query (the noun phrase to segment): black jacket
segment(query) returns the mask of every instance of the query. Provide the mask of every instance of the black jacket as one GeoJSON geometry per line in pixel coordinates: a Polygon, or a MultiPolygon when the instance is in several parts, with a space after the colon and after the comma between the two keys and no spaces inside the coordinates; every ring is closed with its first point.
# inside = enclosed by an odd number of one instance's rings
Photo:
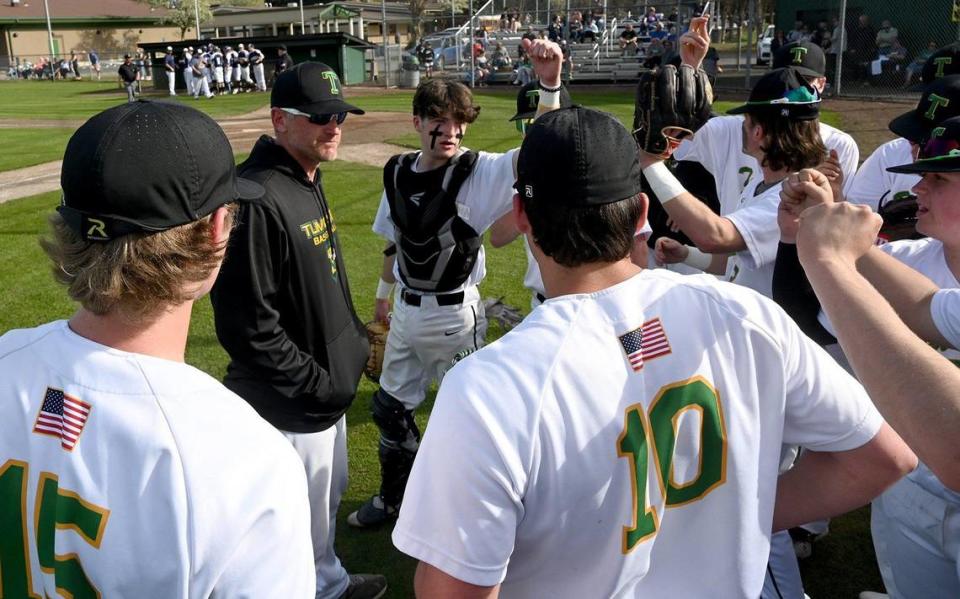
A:
{"type": "Polygon", "coordinates": [[[355,314],[334,224],[331,235],[326,224],[332,221],[317,170],[314,183],[309,182],[299,164],[269,137],[263,136],[238,171],[245,177],[261,184],[267,191],[262,199],[241,206],[238,227],[232,232],[226,259],[211,294],[218,338],[231,357],[224,384],[250,403],[267,420],[282,431],[315,432],[331,427],[351,405],[369,350],[364,328],[355,314]]]}

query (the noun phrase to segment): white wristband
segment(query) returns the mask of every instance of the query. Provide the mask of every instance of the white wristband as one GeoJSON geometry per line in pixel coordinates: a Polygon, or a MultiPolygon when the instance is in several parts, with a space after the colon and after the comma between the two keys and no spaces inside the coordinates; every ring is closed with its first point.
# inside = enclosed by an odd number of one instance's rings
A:
{"type": "Polygon", "coordinates": [[[556,108],[560,106],[560,91],[545,91],[541,88],[540,90],[539,103],[547,107],[556,108]]]}
{"type": "Polygon", "coordinates": [[[376,300],[384,300],[389,299],[394,289],[395,283],[388,283],[381,278],[378,283],[376,294],[376,300]]]}
{"type": "Polygon", "coordinates": [[[687,257],[683,261],[684,264],[698,269],[705,272],[710,266],[712,262],[712,254],[705,253],[701,251],[696,247],[687,245],[688,253],[687,257]]]}
{"type": "Polygon", "coordinates": [[[657,162],[643,169],[643,173],[646,178],[653,193],[663,206],[686,191],[682,185],[669,170],[663,162],[657,162]]]}

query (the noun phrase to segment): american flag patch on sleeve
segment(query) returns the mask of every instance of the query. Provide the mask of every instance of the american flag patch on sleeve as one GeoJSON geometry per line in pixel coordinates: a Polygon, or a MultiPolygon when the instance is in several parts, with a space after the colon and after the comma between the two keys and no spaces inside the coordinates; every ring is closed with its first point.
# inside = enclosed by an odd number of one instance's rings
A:
{"type": "Polygon", "coordinates": [[[641,371],[646,361],[670,354],[672,350],[661,322],[659,318],[654,318],[638,328],[619,336],[619,340],[626,354],[627,360],[634,371],[641,371]]]}
{"type": "Polygon", "coordinates": [[[91,405],[67,394],[60,390],[47,387],[41,408],[34,426],[33,432],[60,438],[62,447],[68,451],[72,451],[79,439],[91,410],[91,405]]]}

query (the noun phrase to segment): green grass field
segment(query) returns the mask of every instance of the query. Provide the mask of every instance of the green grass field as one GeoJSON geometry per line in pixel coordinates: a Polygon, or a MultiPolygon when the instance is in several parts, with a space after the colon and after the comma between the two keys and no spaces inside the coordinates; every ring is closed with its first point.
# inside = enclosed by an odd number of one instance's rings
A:
{"type": "MultiPolygon", "coordinates": [[[[55,192],[0,204],[0,281],[8,291],[0,297],[0,331],[33,326],[53,319],[69,317],[74,308],[51,278],[48,265],[36,241],[45,229],[47,217],[58,203],[59,194],[55,192]]],[[[388,575],[391,587],[387,597],[411,597],[414,562],[393,549],[388,530],[360,531],[348,527],[344,518],[378,489],[377,431],[367,411],[374,385],[364,379],[348,416],[350,485],[341,507],[337,543],[345,566],[352,572],[376,572],[388,575]]],[[[382,242],[370,230],[381,189],[379,168],[337,161],[324,166],[324,183],[339,230],[356,305],[364,321],[372,316],[374,291],[380,270],[382,242]]],[[[803,563],[807,593],[815,599],[853,597],[862,589],[882,589],[870,542],[867,509],[835,520],[829,537],[817,544],[814,557],[803,563]]],[[[479,120],[470,128],[465,142],[475,149],[502,150],[517,145],[518,139],[513,125],[505,121],[515,110],[512,96],[501,93],[481,93],[478,101],[483,107],[479,120]]],[[[485,297],[504,297],[507,303],[526,309],[530,300],[521,282],[526,263],[521,242],[496,250],[487,247],[488,276],[481,288],[485,297]]],[[[188,362],[219,378],[224,374],[227,359],[215,337],[210,304],[205,298],[195,308],[187,355],[188,362]]],[[[607,110],[629,123],[632,111],[632,95],[628,92],[574,92],[575,101],[607,110]]],[[[410,94],[392,94],[388,96],[351,98],[367,110],[409,110],[410,94]]],[[[427,401],[417,417],[421,427],[425,426],[432,401],[427,401]]],[[[0,98],[0,116],[10,105],[0,98]]],[[[411,134],[398,132],[398,139],[410,141],[411,134]]],[[[491,339],[502,333],[491,325],[491,339]]],[[[8,86],[1,84],[0,95],[8,86]]],[[[96,110],[90,103],[85,110],[96,110]]]]}

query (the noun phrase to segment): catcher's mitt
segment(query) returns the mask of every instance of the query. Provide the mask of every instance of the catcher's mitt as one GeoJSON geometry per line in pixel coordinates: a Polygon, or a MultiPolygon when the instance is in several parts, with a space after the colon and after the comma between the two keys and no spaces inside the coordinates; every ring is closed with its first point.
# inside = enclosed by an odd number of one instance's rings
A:
{"type": "Polygon", "coordinates": [[[643,73],[637,87],[633,125],[634,135],[641,148],[649,153],[668,158],[684,137],[692,136],[710,117],[713,98],[712,88],[705,71],[684,65],[679,66],[665,65],[643,73]]]}
{"type": "Polygon", "coordinates": [[[382,371],[386,342],[390,324],[379,321],[371,321],[365,325],[367,335],[370,347],[370,351],[364,371],[365,375],[371,380],[378,383],[382,371]]]}
{"type": "Polygon", "coordinates": [[[878,236],[888,242],[904,239],[917,239],[923,237],[917,233],[915,226],[917,221],[916,213],[917,209],[916,196],[905,190],[894,195],[892,200],[884,202],[885,197],[880,200],[877,213],[883,218],[883,223],[878,236]]]}

